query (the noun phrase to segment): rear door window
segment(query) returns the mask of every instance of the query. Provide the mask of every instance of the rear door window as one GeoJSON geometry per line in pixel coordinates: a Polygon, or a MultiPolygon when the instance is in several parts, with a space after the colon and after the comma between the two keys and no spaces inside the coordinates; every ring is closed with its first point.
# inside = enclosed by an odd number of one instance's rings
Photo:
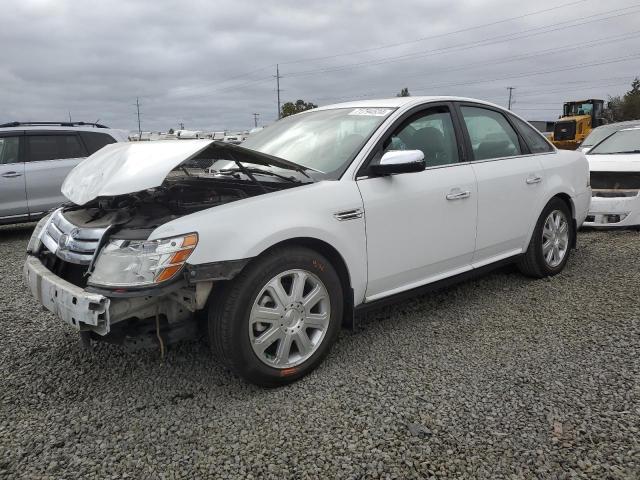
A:
{"type": "Polygon", "coordinates": [[[49,160],[85,157],[87,154],[85,149],[77,135],[27,135],[28,151],[28,161],[42,161],[49,160]]]}
{"type": "Polygon", "coordinates": [[[89,156],[99,150],[106,145],[113,143],[117,143],[115,139],[109,135],[105,133],[91,132],[78,132],[87,148],[89,156]]]}
{"type": "Polygon", "coordinates": [[[461,111],[470,139],[473,152],[474,160],[483,160],[515,156],[522,154],[517,133],[502,114],[496,111],[479,107],[461,106],[461,111]]]}
{"type": "Polygon", "coordinates": [[[8,164],[19,163],[19,137],[0,137],[0,165],[4,164],[8,164]]]}

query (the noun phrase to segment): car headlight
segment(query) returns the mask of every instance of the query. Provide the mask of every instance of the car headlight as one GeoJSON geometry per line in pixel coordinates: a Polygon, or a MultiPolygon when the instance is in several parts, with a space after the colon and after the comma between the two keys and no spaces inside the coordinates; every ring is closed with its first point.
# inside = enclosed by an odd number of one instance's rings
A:
{"type": "Polygon", "coordinates": [[[48,224],[53,214],[53,212],[39,220],[32,234],[28,243],[27,250],[27,254],[35,254],[39,251],[41,244],[40,239],[44,229],[48,224]]]}
{"type": "Polygon", "coordinates": [[[197,244],[198,236],[195,232],[186,235],[163,239],[142,241],[113,239],[108,242],[99,254],[95,266],[88,283],[95,286],[118,287],[131,287],[148,286],[163,283],[175,277],[182,268],[197,244]]]}

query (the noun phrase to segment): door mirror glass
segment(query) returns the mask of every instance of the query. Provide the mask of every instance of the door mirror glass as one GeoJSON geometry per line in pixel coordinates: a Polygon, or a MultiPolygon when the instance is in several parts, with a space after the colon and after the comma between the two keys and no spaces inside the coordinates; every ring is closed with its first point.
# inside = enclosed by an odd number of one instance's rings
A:
{"type": "Polygon", "coordinates": [[[423,151],[417,150],[390,150],[383,155],[379,162],[370,165],[370,171],[375,175],[388,175],[402,173],[407,173],[423,171],[426,167],[423,151]]]}

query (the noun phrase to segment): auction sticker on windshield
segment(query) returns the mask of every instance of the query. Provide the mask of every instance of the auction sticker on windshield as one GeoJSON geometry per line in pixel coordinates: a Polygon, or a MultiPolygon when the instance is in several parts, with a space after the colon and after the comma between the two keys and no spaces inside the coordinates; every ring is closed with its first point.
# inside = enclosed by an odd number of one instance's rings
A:
{"type": "Polygon", "coordinates": [[[392,109],[384,108],[357,108],[350,112],[349,115],[377,116],[386,116],[393,111],[392,109]]]}

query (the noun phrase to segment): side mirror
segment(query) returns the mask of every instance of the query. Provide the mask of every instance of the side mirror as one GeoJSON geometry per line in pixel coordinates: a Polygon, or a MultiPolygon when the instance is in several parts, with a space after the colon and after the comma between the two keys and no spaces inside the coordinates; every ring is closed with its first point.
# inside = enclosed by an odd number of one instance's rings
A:
{"type": "Polygon", "coordinates": [[[426,166],[423,152],[419,150],[392,150],[385,153],[378,163],[371,164],[369,167],[370,172],[375,175],[380,176],[403,173],[419,172],[424,170],[426,166]]]}

